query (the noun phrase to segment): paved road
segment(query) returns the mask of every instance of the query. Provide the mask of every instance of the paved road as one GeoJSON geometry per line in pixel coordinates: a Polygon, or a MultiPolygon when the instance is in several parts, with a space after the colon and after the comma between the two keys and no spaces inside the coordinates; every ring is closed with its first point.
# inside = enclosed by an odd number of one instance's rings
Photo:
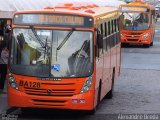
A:
{"type": "MultiPolygon", "coordinates": [[[[159,105],[160,97],[160,77],[159,79],[160,71],[160,21],[157,23],[156,34],[153,47],[148,48],[144,48],[140,46],[131,46],[127,48],[123,48],[122,51],[122,60],[121,75],[118,81],[116,81],[115,86],[114,96],[113,99],[107,100],[103,100],[98,109],[95,115],[87,115],[83,113],[70,111],[50,111],[44,110],[36,112],[31,115],[32,114],[28,115],[21,114],[20,109],[8,109],[6,102],[7,95],[5,94],[0,96],[0,113],[4,113],[8,110],[11,114],[18,114],[18,118],[24,120],[32,119],[33,120],[46,119],[65,120],[63,119],[74,120],[76,119],[81,120],[117,120],[119,114],[136,114],[140,113],[145,114],[156,114],[160,113],[160,103],[159,105]]],[[[159,118],[160,120],[160,115],[159,118]]]]}

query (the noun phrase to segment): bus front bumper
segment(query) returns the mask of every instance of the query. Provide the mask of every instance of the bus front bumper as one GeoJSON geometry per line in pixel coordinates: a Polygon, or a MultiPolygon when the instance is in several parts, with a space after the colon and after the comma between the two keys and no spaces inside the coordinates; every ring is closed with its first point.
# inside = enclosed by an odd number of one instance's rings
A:
{"type": "Polygon", "coordinates": [[[69,97],[61,96],[43,96],[27,95],[26,93],[18,91],[9,87],[8,90],[8,102],[9,106],[14,107],[37,108],[46,108],[63,109],[81,110],[92,110],[94,105],[93,95],[93,91],[89,91],[85,93],[81,94],[74,95],[69,97]]]}
{"type": "Polygon", "coordinates": [[[140,45],[145,44],[150,44],[150,38],[145,39],[144,37],[144,39],[140,38],[142,39],[129,38],[121,38],[121,43],[125,43],[134,44],[140,45]]]}

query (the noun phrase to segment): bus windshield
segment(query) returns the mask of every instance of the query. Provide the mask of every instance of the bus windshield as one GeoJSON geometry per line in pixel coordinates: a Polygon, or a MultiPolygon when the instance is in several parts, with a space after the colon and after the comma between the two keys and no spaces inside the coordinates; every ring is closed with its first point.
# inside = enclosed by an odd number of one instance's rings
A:
{"type": "Polygon", "coordinates": [[[11,59],[10,68],[12,73],[23,75],[42,77],[86,77],[91,75],[93,70],[93,33],[89,31],[81,31],[51,30],[47,30],[28,28],[30,29],[22,28],[17,28],[13,29],[13,38],[12,42],[11,59]]]}
{"type": "Polygon", "coordinates": [[[149,18],[149,14],[144,13],[132,12],[133,13],[129,12],[123,12],[122,17],[123,29],[128,30],[144,30],[149,28],[149,20],[150,22],[149,18]]]}

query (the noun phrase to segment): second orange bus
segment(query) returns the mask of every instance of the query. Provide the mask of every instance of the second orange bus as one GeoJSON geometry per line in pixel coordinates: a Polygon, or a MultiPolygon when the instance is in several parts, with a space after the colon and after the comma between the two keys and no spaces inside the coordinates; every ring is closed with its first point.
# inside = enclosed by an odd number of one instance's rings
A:
{"type": "Polygon", "coordinates": [[[134,0],[136,1],[126,4],[124,4],[120,6],[121,12],[120,33],[121,31],[121,41],[122,45],[129,44],[143,45],[146,47],[154,46],[153,45],[153,41],[155,33],[155,21],[156,23],[155,14],[155,10],[154,6],[145,3],[140,1],[141,0],[134,0]]]}

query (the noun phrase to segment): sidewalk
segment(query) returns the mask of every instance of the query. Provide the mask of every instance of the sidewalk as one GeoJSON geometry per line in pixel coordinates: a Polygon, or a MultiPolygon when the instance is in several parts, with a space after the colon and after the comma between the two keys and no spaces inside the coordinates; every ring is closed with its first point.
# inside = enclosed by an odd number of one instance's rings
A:
{"type": "Polygon", "coordinates": [[[4,88],[5,93],[0,93],[0,114],[3,114],[7,112],[5,111],[9,108],[7,102],[7,81],[6,79],[5,86],[5,90],[4,88]]]}
{"type": "Polygon", "coordinates": [[[0,114],[4,114],[8,108],[7,101],[7,94],[0,94],[0,114]]]}

